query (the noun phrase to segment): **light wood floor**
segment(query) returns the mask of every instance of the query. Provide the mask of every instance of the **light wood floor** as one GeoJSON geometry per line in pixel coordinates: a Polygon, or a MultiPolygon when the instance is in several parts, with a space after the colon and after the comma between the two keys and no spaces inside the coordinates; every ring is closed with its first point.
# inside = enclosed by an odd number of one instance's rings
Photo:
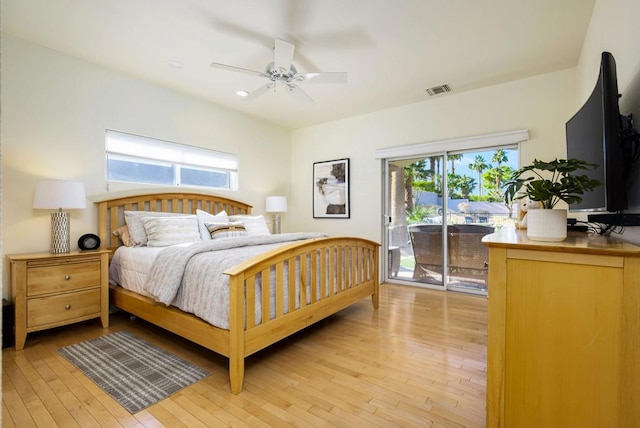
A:
{"type": "Polygon", "coordinates": [[[298,426],[365,426],[476,427],[485,425],[487,298],[383,284],[381,288],[380,309],[374,312],[369,298],[247,359],[244,391],[237,395],[229,393],[227,359],[137,319],[133,321],[122,314],[111,315],[111,328],[103,330],[97,320],[28,335],[24,351],[5,349],[2,354],[2,427],[32,427],[101,427],[298,426]],[[117,330],[127,330],[210,371],[211,376],[132,416],[56,352],[59,347],[100,336],[117,330]]]}

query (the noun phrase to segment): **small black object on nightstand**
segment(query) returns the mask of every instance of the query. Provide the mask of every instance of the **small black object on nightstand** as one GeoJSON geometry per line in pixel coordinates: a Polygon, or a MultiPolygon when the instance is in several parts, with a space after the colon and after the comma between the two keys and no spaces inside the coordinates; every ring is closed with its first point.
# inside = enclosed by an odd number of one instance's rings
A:
{"type": "Polygon", "coordinates": [[[80,237],[78,241],[78,247],[82,250],[95,250],[99,248],[101,243],[100,239],[97,235],[93,234],[85,234],[80,237]]]}

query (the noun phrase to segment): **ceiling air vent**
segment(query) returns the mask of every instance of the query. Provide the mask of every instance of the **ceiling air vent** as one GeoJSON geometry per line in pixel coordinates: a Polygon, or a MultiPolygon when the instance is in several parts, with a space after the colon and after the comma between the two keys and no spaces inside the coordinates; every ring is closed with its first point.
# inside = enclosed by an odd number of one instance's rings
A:
{"type": "Polygon", "coordinates": [[[444,85],[437,86],[430,88],[426,89],[426,91],[430,96],[434,96],[440,94],[448,92],[451,92],[451,88],[448,84],[444,84],[444,85]]]}

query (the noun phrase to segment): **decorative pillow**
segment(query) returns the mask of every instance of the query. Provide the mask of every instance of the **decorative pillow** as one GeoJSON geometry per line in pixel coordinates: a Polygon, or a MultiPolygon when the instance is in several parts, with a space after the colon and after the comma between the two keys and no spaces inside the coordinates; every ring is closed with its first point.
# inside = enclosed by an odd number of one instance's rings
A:
{"type": "Polygon", "coordinates": [[[231,237],[247,236],[247,232],[242,222],[209,222],[205,223],[205,225],[210,234],[211,239],[215,239],[231,237]]]}
{"type": "Polygon", "coordinates": [[[198,230],[197,217],[193,215],[191,216],[169,217],[143,217],[142,220],[148,239],[147,246],[152,247],[162,247],[179,244],[200,241],[200,234],[198,230]]]}
{"type": "Polygon", "coordinates": [[[128,229],[129,228],[125,225],[118,228],[111,233],[115,236],[118,237],[124,246],[131,247],[135,246],[134,242],[131,238],[128,229]]]}
{"type": "Polygon", "coordinates": [[[200,234],[201,240],[211,240],[212,238],[210,233],[205,224],[207,222],[213,223],[218,222],[228,222],[229,220],[226,211],[222,211],[215,215],[213,215],[203,210],[197,209],[196,213],[198,221],[198,227],[200,234]]]}
{"type": "Polygon", "coordinates": [[[262,215],[255,216],[247,215],[233,215],[229,217],[229,221],[235,222],[239,221],[243,222],[246,230],[249,236],[271,235],[270,231],[265,219],[262,215]]]}
{"type": "Polygon", "coordinates": [[[148,217],[172,217],[189,216],[189,214],[185,214],[161,212],[141,211],[124,211],[124,215],[125,221],[128,227],[129,234],[135,246],[143,246],[147,245],[147,235],[141,218],[148,217]]]}

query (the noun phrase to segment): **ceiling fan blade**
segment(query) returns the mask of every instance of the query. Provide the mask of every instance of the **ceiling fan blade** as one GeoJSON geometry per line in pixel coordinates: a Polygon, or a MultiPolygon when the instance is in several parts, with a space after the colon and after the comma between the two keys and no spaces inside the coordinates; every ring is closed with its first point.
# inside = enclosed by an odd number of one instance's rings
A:
{"type": "Polygon", "coordinates": [[[291,83],[287,85],[287,89],[291,97],[298,103],[302,105],[314,106],[316,103],[312,98],[297,85],[291,83]]]}
{"type": "Polygon", "coordinates": [[[348,79],[348,76],[346,72],[308,72],[296,74],[297,76],[301,76],[304,78],[304,82],[309,83],[330,83],[334,84],[347,83],[348,79]]]}
{"type": "Polygon", "coordinates": [[[271,82],[257,89],[250,93],[246,97],[242,98],[242,101],[249,101],[254,99],[267,92],[272,89],[275,85],[275,83],[271,82]]]}
{"type": "Polygon", "coordinates": [[[255,76],[262,76],[263,72],[248,69],[219,63],[214,62],[209,65],[213,68],[215,68],[222,69],[230,71],[239,72],[255,76]]]}
{"type": "Polygon", "coordinates": [[[278,69],[282,69],[286,72],[289,72],[293,58],[294,51],[295,49],[295,45],[279,39],[275,39],[274,58],[275,67],[278,69]]]}

